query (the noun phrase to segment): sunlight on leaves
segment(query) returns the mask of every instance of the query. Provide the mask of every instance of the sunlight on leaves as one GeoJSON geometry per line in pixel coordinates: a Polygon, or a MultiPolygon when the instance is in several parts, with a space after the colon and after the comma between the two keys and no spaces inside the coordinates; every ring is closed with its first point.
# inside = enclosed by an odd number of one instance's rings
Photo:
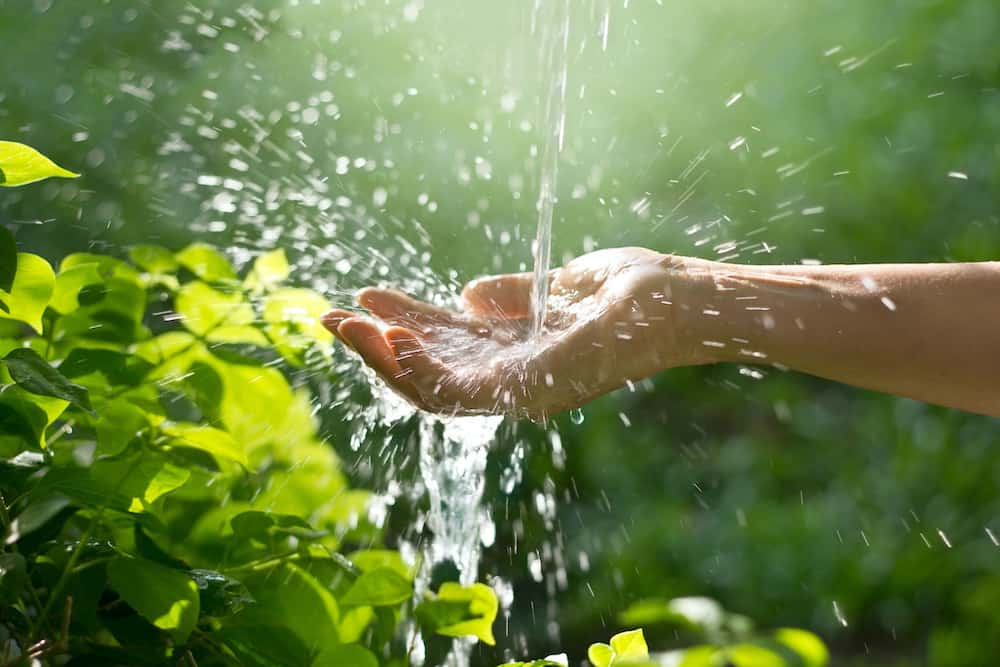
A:
{"type": "Polygon", "coordinates": [[[129,558],[117,558],[108,565],[109,583],[130,606],[156,626],[167,631],[177,642],[184,644],[194,628],[199,615],[200,605],[197,585],[187,574],[143,559],[129,558]]]}
{"type": "Polygon", "coordinates": [[[20,252],[17,256],[17,269],[11,290],[7,291],[0,290],[0,301],[4,302],[7,308],[6,312],[0,310],[0,318],[20,321],[30,325],[37,333],[42,334],[42,315],[53,293],[56,276],[48,262],[38,256],[20,252]]]}
{"type": "Polygon", "coordinates": [[[24,144],[8,141],[0,141],[0,174],[4,175],[0,181],[0,186],[7,187],[13,187],[25,185],[53,177],[70,178],[77,178],[80,174],[64,169],[35,149],[24,144]]]}

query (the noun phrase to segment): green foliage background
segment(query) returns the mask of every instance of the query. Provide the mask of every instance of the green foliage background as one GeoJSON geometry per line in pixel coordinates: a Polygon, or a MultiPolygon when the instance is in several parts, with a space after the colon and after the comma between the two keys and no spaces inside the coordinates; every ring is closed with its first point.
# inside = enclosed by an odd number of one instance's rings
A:
{"type": "MultiPolygon", "coordinates": [[[[400,265],[398,236],[432,252],[425,262],[447,283],[528,263],[538,165],[530,154],[541,79],[525,5],[487,2],[242,2],[219,0],[179,3],[0,0],[0,40],[9,63],[0,95],[0,134],[36,146],[84,178],[0,193],[0,221],[16,229],[20,248],[55,259],[88,248],[121,254],[128,244],[153,241],[177,249],[198,238],[224,246],[242,261],[261,248],[285,247],[299,279],[339,299],[369,277],[360,264],[400,265]],[[338,272],[334,263],[346,256],[355,271],[338,272]],[[507,93],[516,93],[514,111],[504,112],[507,93]]],[[[509,631],[527,639],[523,655],[583,647],[608,634],[617,614],[640,597],[708,594],[768,627],[794,625],[819,631],[843,665],[977,665],[1000,652],[998,549],[989,536],[998,533],[998,421],[854,390],[768,368],[760,381],[722,367],[675,371],[589,407],[582,425],[560,420],[561,448],[528,424],[515,429],[527,444],[526,477],[508,497],[497,485],[514,439],[499,444],[486,498],[498,522],[497,547],[487,552],[484,569],[511,579],[517,593],[509,631]],[[560,500],[555,518],[540,517],[534,492],[548,487],[560,500]],[[542,582],[530,577],[525,558],[534,552],[545,562],[542,582]]],[[[779,3],[634,2],[612,8],[607,51],[596,38],[574,52],[553,255],[577,254],[593,246],[635,244],[740,262],[970,261],[1000,257],[997,209],[1000,106],[1000,9],[991,0],[779,3]]],[[[573,14],[578,38],[597,31],[588,2],[573,14]]],[[[670,643],[674,633],[646,631],[652,645],[670,643]]],[[[329,424],[336,447],[345,447],[344,426],[329,424]]],[[[360,469],[356,484],[375,483],[360,469]]]]}

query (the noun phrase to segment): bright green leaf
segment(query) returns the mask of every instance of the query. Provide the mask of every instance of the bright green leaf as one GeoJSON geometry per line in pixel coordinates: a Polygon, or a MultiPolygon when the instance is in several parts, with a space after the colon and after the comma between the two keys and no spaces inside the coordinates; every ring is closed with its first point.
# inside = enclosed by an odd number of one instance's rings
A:
{"type": "Polygon", "coordinates": [[[588,651],[588,659],[594,667],[609,667],[614,655],[613,651],[608,644],[600,643],[590,644],[588,651]]]}
{"type": "Polygon", "coordinates": [[[784,659],[780,655],[769,649],[755,644],[744,643],[728,647],[726,653],[729,663],[736,667],[786,667],[784,659]]]}
{"type": "Polygon", "coordinates": [[[775,631],[774,636],[776,641],[786,646],[800,656],[804,663],[804,667],[825,667],[828,663],[830,658],[828,650],[821,639],[814,634],[804,630],[793,628],[783,628],[775,631]]]}
{"type": "Polygon", "coordinates": [[[413,594],[413,588],[411,584],[394,570],[387,568],[379,568],[361,574],[340,600],[344,606],[392,606],[400,604],[410,598],[413,594]]]}
{"type": "Polygon", "coordinates": [[[568,659],[566,654],[560,654],[558,655],[553,655],[543,659],[539,659],[527,662],[513,662],[505,663],[498,667],[568,667],[568,659]]]}
{"type": "Polygon", "coordinates": [[[154,502],[160,497],[181,487],[189,478],[191,473],[188,469],[169,463],[164,463],[148,483],[141,497],[134,498],[129,509],[132,512],[141,512],[145,506],[154,502]]]}
{"type": "Polygon", "coordinates": [[[88,390],[84,387],[70,381],[41,357],[38,353],[29,348],[18,348],[10,352],[3,358],[13,380],[23,389],[33,394],[62,399],[89,411],[91,408],[88,390]]]}
{"type": "Polygon", "coordinates": [[[612,637],[609,644],[599,643],[592,644],[588,649],[588,658],[595,667],[612,667],[646,663],[650,660],[642,629],[620,632],[612,637]]]}
{"type": "Polygon", "coordinates": [[[247,461],[246,453],[230,434],[225,431],[211,427],[185,423],[164,422],[160,427],[161,431],[165,434],[176,440],[176,444],[192,447],[203,450],[211,454],[217,459],[227,459],[246,465],[247,461]]]}
{"type": "Polygon", "coordinates": [[[223,254],[210,245],[202,243],[193,243],[177,253],[175,257],[180,264],[204,281],[211,282],[236,279],[236,274],[230,263],[223,254]]]}
{"type": "Polygon", "coordinates": [[[610,645],[615,655],[615,660],[619,662],[623,662],[649,659],[648,648],[643,633],[642,629],[636,629],[619,633],[613,636],[610,641],[610,645]]]}
{"type": "Polygon", "coordinates": [[[209,340],[226,343],[248,343],[258,345],[268,345],[267,339],[259,330],[252,326],[255,319],[255,315],[251,306],[239,292],[224,292],[213,288],[202,282],[195,281],[184,285],[177,294],[175,304],[177,312],[182,316],[185,327],[197,335],[204,336],[209,340]]]}
{"type": "Polygon", "coordinates": [[[79,295],[82,289],[90,285],[99,285],[105,279],[101,274],[99,264],[95,262],[75,265],[62,269],[56,277],[54,291],[49,304],[53,309],[63,314],[70,313],[80,307],[79,295]]]}
{"type": "Polygon", "coordinates": [[[179,267],[179,263],[172,252],[161,246],[148,244],[140,244],[131,248],[128,253],[131,260],[140,267],[152,273],[170,273],[176,271],[179,267]]]}
{"type": "Polygon", "coordinates": [[[11,290],[7,291],[0,290],[0,299],[6,304],[7,312],[0,312],[0,319],[9,319],[24,322],[40,334],[42,333],[42,315],[52,295],[55,281],[55,275],[50,265],[43,258],[27,253],[18,253],[17,258],[17,270],[11,290]]]}
{"type": "Polygon", "coordinates": [[[452,637],[474,636],[488,645],[495,645],[492,628],[499,606],[495,593],[490,587],[479,583],[466,587],[454,582],[447,582],[442,584],[435,598],[421,603],[415,612],[423,628],[441,635],[452,637]]]}
{"type": "Polygon", "coordinates": [[[290,268],[283,250],[278,249],[261,254],[255,261],[252,268],[245,281],[246,288],[257,289],[264,287],[270,287],[284,281],[290,273],[290,268]]]}
{"type": "Polygon", "coordinates": [[[198,620],[200,603],[197,585],[187,574],[144,559],[117,558],[107,566],[110,586],[132,607],[142,616],[158,627],[166,631],[179,643],[184,644],[198,620]]]}
{"type": "Polygon", "coordinates": [[[77,178],[79,174],[72,172],[61,167],[32,147],[19,143],[7,141],[0,141],[0,165],[4,178],[0,182],[0,186],[11,187],[25,185],[52,177],[77,178]]]}
{"type": "Polygon", "coordinates": [[[17,386],[13,386],[0,393],[0,451],[4,450],[9,442],[45,447],[46,443],[46,430],[65,410],[69,403],[61,399],[32,394],[17,386]]]}

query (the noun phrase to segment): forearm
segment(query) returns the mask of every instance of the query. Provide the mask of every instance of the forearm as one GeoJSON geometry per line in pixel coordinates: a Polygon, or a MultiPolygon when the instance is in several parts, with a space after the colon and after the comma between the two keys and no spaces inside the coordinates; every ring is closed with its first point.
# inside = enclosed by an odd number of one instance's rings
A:
{"type": "Polygon", "coordinates": [[[1000,263],[827,266],[745,266],[684,259],[677,297],[672,305],[675,323],[685,344],[699,350],[705,362],[722,361],[773,364],[850,384],[1000,417],[1000,263]]]}

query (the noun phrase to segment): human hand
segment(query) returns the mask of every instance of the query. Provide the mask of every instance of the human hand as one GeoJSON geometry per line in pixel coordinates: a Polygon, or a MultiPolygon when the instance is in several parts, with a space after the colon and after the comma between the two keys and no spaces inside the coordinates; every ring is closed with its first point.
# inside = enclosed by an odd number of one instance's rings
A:
{"type": "Polygon", "coordinates": [[[589,253],[551,272],[547,317],[542,335],[536,340],[528,339],[532,274],[510,274],[472,280],[463,290],[464,310],[455,312],[417,300],[393,289],[365,288],[357,299],[375,318],[336,308],[322,316],[323,324],[367,363],[390,387],[424,410],[452,415],[505,414],[543,419],[663,369],[702,362],[696,347],[681,340],[672,299],[684,274],[681,259],[640,248],[618,248],[589,253]]]}

